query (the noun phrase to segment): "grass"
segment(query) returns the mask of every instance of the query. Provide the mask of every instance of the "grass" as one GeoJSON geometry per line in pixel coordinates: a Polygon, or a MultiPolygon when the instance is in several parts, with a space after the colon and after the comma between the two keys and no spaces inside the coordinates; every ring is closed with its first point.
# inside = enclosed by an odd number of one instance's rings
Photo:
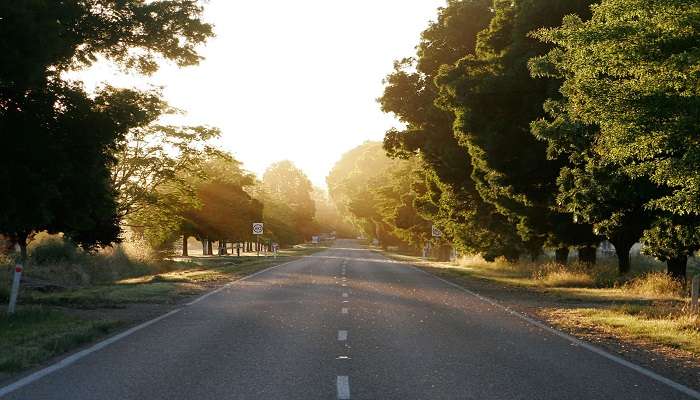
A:
{"type": "Polygon", "coordinates": [[[564,266],[548,262],[529,262],[509,263],[502,261],[489,263],[478,257],[466,257],[453,262],[429,262],[416,257],[387,253],[393,258],[414,263],[435,274],[459,283],[465,279],[475,279],[518,288],[540,300],[542,308],[553,305],[557,312],[547,314],[552,324],[574,328],[584,326],[597,331],[634,341],[658,344],[683,350],[700,356],[700,316],[688,312],[687,289],[661,270],[663,264],[638,257],[633,261],[635,266],[634,275],[618,277],[614,260],[604,259],[594,266],[575,263],[564,266]],[[575,305],[582,302],[580,308],[575,305]]]}
{"type": "MultiPolygon", "coordinates": [[[[278,258],[249,256],[193,257],[176,261],[155,259],[131,253],[128,248],[119,248],[92,255],[72,250],[50,237],[45,249],[38,245],[40,256],[26,267],[23,279],[48,282],[51,290],[33,290],[27,287],[21,288],[18,312],[12,316],[0,313],[0,373],[14,373],[31,367],[83,344],[91,342],[125,324],[122,319],[104,320],[105,311],[109,316],[109,309],[120,308],[119,315],[133,323],[139,312],[129,310],[129,304],[159,304],[166,308],[191,296],[200,294],[226,282],[238,279],[268,267],[320,251],[325,247],[302,246],[280,251],[278,258]],[[99,312],[81,311],[100,308],[99,312]]],[[[9,296],[9,284],[13,276],[5,261],[5,266],[0,265],[0,301],[5,305],[9,296]]]]}
{"type": "Polygon", "coordinates": [[[19,308],[17,314],[10,316],[4,313],[0,313],[0,369],[2,373],[16,372],[33,367],[48,359],[81,345],[92,341],[109,333],[121,325],[117,322],[103,320],[93,321],[76,318],[59,311],[41,307],[19,308]]]}
{"type": "Polygon", "coordinates": [[[664,305],[656,304],[652,306],[633,304],[625,304],[608,308],[584,308],[569,310],[559,314],[558,323],[568,327],[583,324],[593,328],[611,333],[629,340],[648,342],[659,344],[696,354],[700,354],[700,316],[688,312],[676,305],[664,305]]]}

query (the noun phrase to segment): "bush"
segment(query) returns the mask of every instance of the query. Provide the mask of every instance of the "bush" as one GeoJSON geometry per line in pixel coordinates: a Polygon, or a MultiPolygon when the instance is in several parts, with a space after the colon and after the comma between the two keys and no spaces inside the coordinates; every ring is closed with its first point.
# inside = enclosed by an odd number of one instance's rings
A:
{"type": "Polygon", "coordinates": [[[33,265],[48,265],[66,262],[79,262],[84,261],[85,255],[76,245],[69,241],[57,236],[43,236],[34,240],[29,249],[29,262],[33,265]]]}
{"type": "Polygon", "coordinates": [[[539,281],[543,286],[552,287],[613,287],[617,281],[617,273],[615,267],[612,265],[602,263],[594,265],[582,263],[572,263],[568,265],[563,265],[555,263],[550,263],[541,265],[533,271],[531,275],[532,279],[539,281]]]}
{"type": "Polygon", "coordinates": [[[623,286],[624,290],[634,294],[652,297],[682,297],[684,294],[684,288],[682,283],[674,279],[665,272],[650,272],[632,279],[623,286]]]}

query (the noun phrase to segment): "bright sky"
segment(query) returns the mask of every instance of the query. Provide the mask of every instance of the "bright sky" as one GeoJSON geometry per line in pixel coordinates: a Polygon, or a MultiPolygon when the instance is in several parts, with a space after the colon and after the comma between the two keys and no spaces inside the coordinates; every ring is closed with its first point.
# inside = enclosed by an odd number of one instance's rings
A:
{"type": "Polygon", "coordinates": [[[97,66],[82,75],[90,86],[102,80],[113,84],[143,87],[145,83],[164,87],[164,95],[170,104],[187,112],[181,123],[210,125],[221,128],[223,134],[218,146],[233,153],[251,171],[261,175],[269,164],[287,158],[305,171],[314,184],[325,188],[325,176],[343,153],[367,140],[380,140],[387,129],[399,123],[381,112],[375,100],[382,92],[382,80],[392,69],[393,60],[412,55],[420,33],[435,16],[437,7],[444,5],[444,0],[267,0],[210,0],[205,6],[205,19],[214,24],[217,36],[200,50],[205,59],[199,66],[182,69],[166,64],[155,76],[144,79],[121,76],[105,65],[97,66]]]}

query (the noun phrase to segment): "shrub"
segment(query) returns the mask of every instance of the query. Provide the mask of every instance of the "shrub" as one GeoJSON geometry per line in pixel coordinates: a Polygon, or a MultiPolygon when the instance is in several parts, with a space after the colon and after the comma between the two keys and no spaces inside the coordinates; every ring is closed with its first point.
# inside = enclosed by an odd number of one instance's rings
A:
{"type": "Polygon", "coordinates": [[[29,260],[32,265],[48,265],[66,262],[80,262],[84,260],[85,254],[73,243],[63,238],[56,236],[43,236],[34,240],[29,249],[29,260]]]}
{"type": "Polygon", "coordinates": [[[615,267],[612,265],[604,263],[593,265],[582,263],[572,263],[568,265],[563,265],[555,263],[540,264],[531,274],[532,279],[539,281],[543,286],[552,287],[612,287],[617,281],[617,273],[615,267]]]}
{"type": "Polygon", "coordinates": [[[684,294],[684,288],[682,283],[674,279],[665,272],[650,272],[632,279],[623,286],[624,290],[634,294],[652,297],[682,297],[684,294]]]}

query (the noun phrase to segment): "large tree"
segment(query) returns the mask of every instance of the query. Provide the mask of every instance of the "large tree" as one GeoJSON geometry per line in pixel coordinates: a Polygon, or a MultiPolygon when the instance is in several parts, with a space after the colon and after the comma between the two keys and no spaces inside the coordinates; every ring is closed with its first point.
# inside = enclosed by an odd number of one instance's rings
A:
{"type": "Polygon", "coordinates": [[[385,134],[384,146],[392,157],[409,158],[419,153],[420,162],[427,172],[415,174],[416,208],[427,219],[438,225],[460,250],[472,253],[481,253],[491,258],[502,254],[512,259],[524,250],[525,245],[518,237],[513,225],[497,212],[493,206],[484,202],[471,179],[472,163],[468,153],[457,141],[452,128],[454,120],[453,114],[436,106],[438,90],[434,82],[441,66],[451,64],[463,57],[475,52],[478,32],[487,27],[492,15],[490,0],[448,1],[447,6],[439,10],[438,18],[422,33],[416,56],[396,62],[394,72],[386,78],[384,94],[379,100],[383,111],[396,115],[405,125],[405,130],[392,129],[385,134]]]}
{"type": "Polygon", "coordinates": [[[63,232],[88,248],[117,240],[119,232],[116,193],[110,185],[110,170],[115,161],[113,155],[117,144],[131,128],[142,126],[153,119],[161,105],[150,96],[133,91],[106,88],[91,96],[82,89],[79,82],[62,81],[63,72],[88,67],[100,57],[128,70],[152,74],[157,68],[156,59],[160,58],[184,65],[194,65],[200,60],[194,47],[212,35],[211,26],[200,21],[202,8],[193,0],[150,1],[130,0],[115,2],[93,0],[37,1],[0,3],[0,51],[8,62],[0,63],[0,129],[4,155],[0,159],[0,185],[8,189],[0,193],[0,232],[16,240],[25,252],[27,239],[36,231],[63,232]]]}
{"type": "Polygon", "coordinates": [[[598,241],[589,224],[574,222],[571,215],[556,203],[557,186],[556,182],[559,171],[566,164],[566,160],[547,158],[546,145],[530,134],[530,122],[543,116],[542,103],[558,89],[560,82],[554,79],[534,79],[530,75],[526,64],[531,57],[545,53],[549,46],[527,36],[529,32],[537,28],[557,25],[563,16],[570,13],[586,13],[591,0],[496,0],[493,5],[494,14],[487,29],[479,33],[475,52],[462,58],[451,67],[442,69],[436,81],[441,89],[440,104],[455,114],[454,131],[459,141],[469,152],[473,169],[471,175],[482,198],[496,207],[498,211],[516,223],[521,236],[533,253],[543,244],[564,249],[571,245],[580,246],[579,255],[587,261],[594,259],[595,249],[590,247],[598,241]]]}
{"type": "MultiPolygon", "coordinates": [[[[700,6],[694,1],[672,0],[606,0],[593,8],[593,18],[585,21],[574,15],[565,18],[560,28],[539,30],[535,37],[558,46],[545,56],[532,61],[531,66],[536,73],[557,77],[564,80],[561,90],[564,100],[558,107],[569,123],[594,127],[593,134],[584,140],[587,153],[600,167],[627,176],[616,178],[629,188],[619,188],[623,197],[633,197],[625,208],[633,206],[655,215],[654,220],[645,224],[653,226],[642,234],[645,250],[668,263],[669,273],[684,278],[687,257],[699,248],[698,222],[700,190],[699,160],[700,150],[697,139],[700,98],[697,55],[700,36],[696,23],[700,18],[700,6]],[[650,181],[658,185],[654,190],[639,189],[649,186],[650,181]]],[[[618,201],[619,195],[601,200],[608,204],[618,201]]],[[[556,134],[549,137],[557,140],[556,134]]]]}

